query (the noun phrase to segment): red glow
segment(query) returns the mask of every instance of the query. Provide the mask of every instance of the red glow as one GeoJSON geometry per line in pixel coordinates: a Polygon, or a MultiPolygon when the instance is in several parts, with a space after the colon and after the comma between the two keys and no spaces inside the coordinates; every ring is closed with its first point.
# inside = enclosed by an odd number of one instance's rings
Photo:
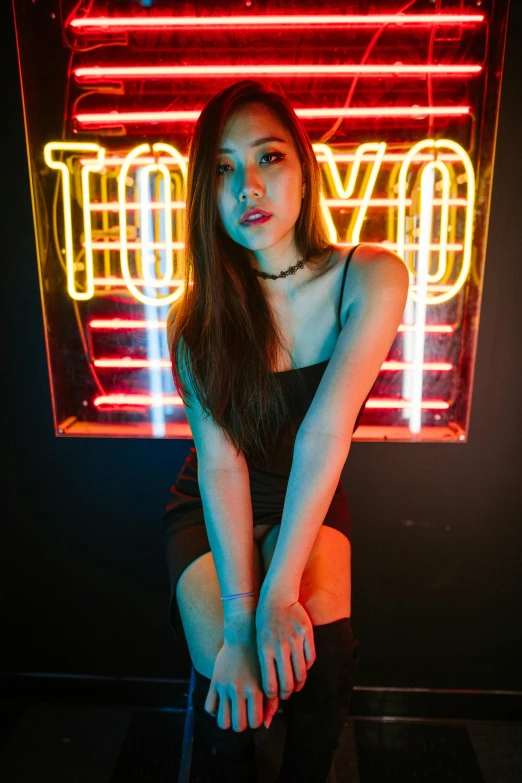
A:
{"type": "MultiPolygon", "coordinates": [[[[173,367],[171,361],[167,359],[157,360],[137,359],[130,357],[125,357],[121,359],[116,358],[96,359],[93,362],[96,367],[103,368],[132,369],[148,369],[169,368],[173,367]]],[[[385,361],[381,367],[382,371],[405,371],[413,369],[413,363],[395,361],[385,361]]],[[[446,362],[424,362],[422,365],[422,371],[431,371],[446,372],[453,369],[453,364],[446,362]]]]}
{"type": "Polygon", "coordinates": [[[401,64],[381,65],[322,65],[311,64],[307,65],[219,65],[197,66],[155,66],[109,67],[101,66],[76,68],[73,73],[78,80],[97,80],[105,78],[116,78],[125,79],[141,77],[167,78],[193,76],[218,76],[264,74],[275,74],[279,76],[305,76],[323,74],[330,76],[356,75],[363,76],[371,76],[375,74],[428,74],[453,76],[458,75],[467,75],[481,72],[482,65],[446,65],[442,64],[432,65],[405,65],[401,64]]]}
{"type": "Polygon", "coordinates": [[[93,402],[96,407],[104,406],[108,405],[114,408],[124,408],[130,406],[150,407],[160,405],[160,406],[171,405],[182,406],[182,401],[179,395],[167,395],[155,396],[144,394],[123,394],[100,395],[95,398],[93,402]]]}
{"type": "Polygon", "coordinates": [[[88,325],[91,330],[110,330],[133,329],[148,329],[153,328],[162,329],[166,328],[166,321],[149,321],[138,319],[125,319],[113,318],[111,319],[94,319],[90,321],[88,325]]]}
{"type": "MultiPolygon", "coordinates": [[[[319,118],[360,117],[376,117],[380,118],[399,117],[415,117],[422,118],[428,115],[439,116],[460,116],[469,114],[470,106],[421,106],[401,107],[392,106],[388,107],[364,107],[346,108],[340,107],[296,109],[296,113],[299,117],[312,119],[319,118]]],[[[175,111],[119,112],[80,113],[73,116],[82,125],[108,125],[122,124],[127,122],[146,123],[196,121],[199,116],[200,112],[196,110],[175,111]]]]}
{"type": "Polygon", "coordinates": [[[171,17],[167,16],[103,17],[77,18],[70,21],[70,26],[78,33],[100,28],[106,31],[145,28],[215,27],[222,26],[233,28],[239,26],[259,27],[272,26],[335,26],[339,27],[390,24],[402,25],[417,24],[427,25],[438,24],[458,25],[465,23],[479,23],[484,21],[484,14],[370,14],[366,15],[275,15],[241,16],[211,16],[193,17],[187,16],[171,17]]]}
{"type": "Polygon", "coordinates": [[[145,359],[135,359],[130,357],[126,357],[122,359],[97,359],[93,362],[96,367],[103,368],[139,369],[146,368],[152,369],[163,368],[171,368],[172,366],[171,361],[167,359],[154,361],[145,359]]]}
{"type": "MultiPolygon", "coordinates": [[[[91,330],[110,330],[133,329],[162,329],[166,328],[166,321],[148,321],[137,319],[125,319],[114,318],[110,319],[93,319],[87,324],[91,330]]],[[[426,325],[423,328],[425,332],[450,334],[454,332],[454,328],[450,325],[438,324],[426,325]]],[[[419,327],[414,325],[400,324],[398,331],[416,331],[419,327]]]]}
{"type": "MultiPolygon", "coordinates": [[[[123,394],[100,395],[93,399],[93,403],[96,407],[107,406],[116,409],[134,406],[146,407],[172,405],[181,406],[183,400],[177,395],[160,395],[155,396],[144,394],[123,394]]],[[[378,398],[371,398],[365,403],[365,408],[386,410],[399,409],[408,409],[412,407],[412,402],[391,398],[378,398]]],[[[449,410],[449,403],[442,400],[424,400],[419,404],[423,410],[449,410]]]]}
{"type": "Polygon", "coordinates": [[[399,327],[398,332],[413,332],[417,331],[422,330],[427,333],[453,334],[455,330],[451,325],[435,324],[437,325],[426,325],[423,327],[418,327],[415,325],[401,324],[399,327]]]}
{"type": "MultiPolygon", "coordinates": [[[[387,398],[380,397],[378,398],[370,398],[366,403],[365,408],[379,409],[383,410],[400,409],[408,409],[413,407],[411,402],[392,398],[387,399],[387,398]]],[[[449,403],[442,400],[422,400],[419,405],[420,408],[424,410],[446,410],[450,407],[449,403]]]]}
{"type": "MultiPolygon", "coordinates": [[[[413,370],[415,366],[411,362],[391,361],[385,361],[381,367],[381,370],[394,371],[404,371],[413,370]]],[[[446,372],[453,369],[453,364],[446,362],[423,362],[421,369],[424,371],[429,371],[446,372]]]]}

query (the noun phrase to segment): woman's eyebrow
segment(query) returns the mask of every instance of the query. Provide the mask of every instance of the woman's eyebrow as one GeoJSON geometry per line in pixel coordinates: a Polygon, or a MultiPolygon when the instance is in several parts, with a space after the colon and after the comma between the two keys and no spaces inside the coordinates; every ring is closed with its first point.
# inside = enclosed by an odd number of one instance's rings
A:
{"type": "MultiPolygon", "coordinates": [[[[289,142],[281,138],[274,136],[268,136],[259,139],[253,142],[249,147],[253,148],[269,142],[276,141],[285,144],[289,142]]],[[[220,153],[231,154],[235,152],[235,150],[230,148],[221,148],[217,151],[220,153]]]]}

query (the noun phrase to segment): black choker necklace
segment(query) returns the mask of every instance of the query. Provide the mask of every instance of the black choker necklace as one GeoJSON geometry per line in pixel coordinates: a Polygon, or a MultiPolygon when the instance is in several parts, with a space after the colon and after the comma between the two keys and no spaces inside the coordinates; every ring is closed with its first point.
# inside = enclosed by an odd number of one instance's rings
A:
{"type": "Polygon", "coordinates": [[[265,279],[276,279],[288,276],[296,273],[297,269],[303,268],[308,259],[299,261],[296,265],[290,267],[286,270],[277,275],[271,274],[254,269],[253,270],[256,275],[261,277],[265,279]]]}

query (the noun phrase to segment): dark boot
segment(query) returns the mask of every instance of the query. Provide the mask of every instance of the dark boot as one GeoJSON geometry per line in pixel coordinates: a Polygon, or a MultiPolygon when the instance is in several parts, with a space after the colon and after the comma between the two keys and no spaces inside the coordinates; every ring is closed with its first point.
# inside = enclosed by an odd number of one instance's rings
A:
{"type": "Polygon", "coordinates": [[[316,660],[307,673],[307,679],[301,691],[292,693],[289,699],[280,701],[287,723],[287,732],[281,769],[277,783],[326,783],[347,715],[359,656],[359,641],[354,637],[349,617],[334,622],[313,627],[316,652],[316,660]]]}
{"type": "Polygon", "coordinates": [[[217,723],[217,718],[205,711],[204,707],[210,686],[211,680],[194,669],[196,682],[192,697],[194,712],[194,745],[193,758],[197,755],[194,766],[204,769],[204,775],[201,779],[201,783],[247,783],[258,783],[256,764],[254,735],[255,729],[248,727],[243,732],[237,732],[232,729],[220,729],[217,723]]]}

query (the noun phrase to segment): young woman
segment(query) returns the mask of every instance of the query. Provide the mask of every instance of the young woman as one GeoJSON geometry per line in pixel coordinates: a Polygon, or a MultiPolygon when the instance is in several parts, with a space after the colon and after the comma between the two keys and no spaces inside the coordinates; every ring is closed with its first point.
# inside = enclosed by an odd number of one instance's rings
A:
{"type": "Polygon", "coordinates": [[[409,275],[400,257],[376,245],[360,244],[347,250],[330,243],[320,205],[321,173],[308,135],[281,90],[247,79],[225,88],[205,103],[189,146],[185,231],[186,264],[184,295],[170,310],[167,327],[174,379],[182,399],[195,443],[173,487],[163,522],[171,585],[170,620],[174,630],[184,633],[196,674],[194,697],[196,735],[202,738],[216,780],[256,782],[254,732],[273,718],[281,697],[288,727],[279,781],[326,782],[346,716],[358,657],[358,641],[351,630],[350,513],[340,478],[354,431],[399,327],[407,298],[409,275]]]}

